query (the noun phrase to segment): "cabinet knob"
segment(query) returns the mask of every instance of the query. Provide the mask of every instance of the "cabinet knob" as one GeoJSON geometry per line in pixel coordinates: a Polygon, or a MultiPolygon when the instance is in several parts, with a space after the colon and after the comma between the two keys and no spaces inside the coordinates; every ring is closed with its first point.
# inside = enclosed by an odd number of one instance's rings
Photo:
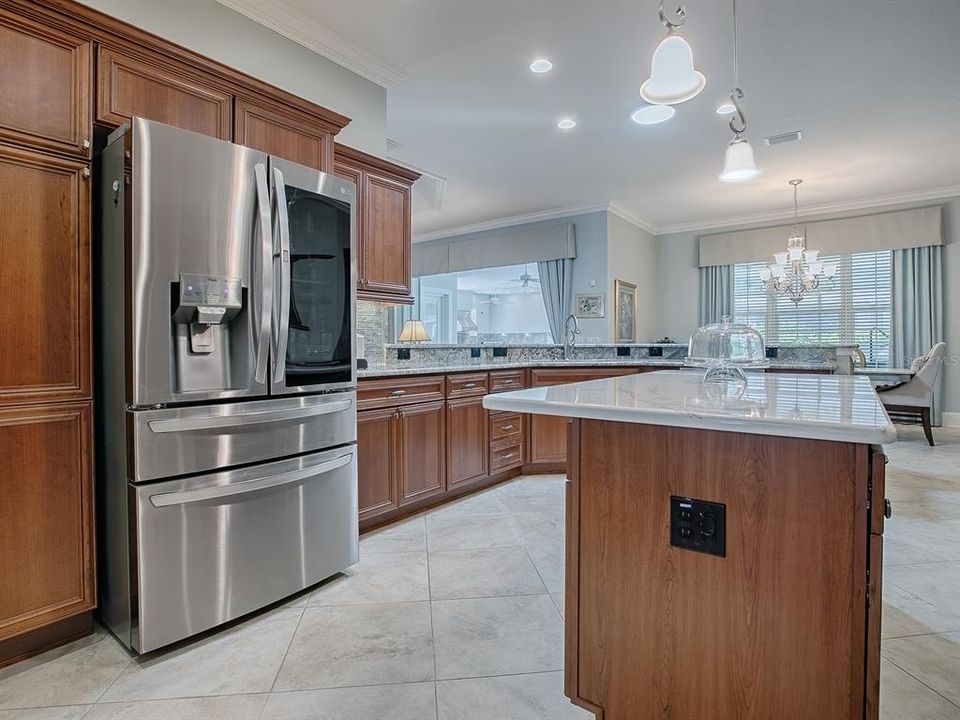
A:
{"type": "Polygon", "coordinates": [[[85,138],[84,138],[81,143],[81,148],[84,149],[88,149],[91,147],[91,143],[89,139],[85,138]]]}
{"type": "Polygon", "coordinates": [[[81,176],[86,179],[90,177],[91,173],[91,171],[89,167],[84,167],[81,172],[81,176]]]}
{"type": "Polygon", "coordinates": [[[884,499],[884,516],[888,519],[892,517],[892,505],[890,499],[884,499]]]}

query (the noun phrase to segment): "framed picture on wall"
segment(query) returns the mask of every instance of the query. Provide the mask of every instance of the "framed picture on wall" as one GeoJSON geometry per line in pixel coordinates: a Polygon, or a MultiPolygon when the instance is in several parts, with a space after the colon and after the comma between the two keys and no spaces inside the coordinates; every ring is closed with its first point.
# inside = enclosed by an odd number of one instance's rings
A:
{"type": "Polygon", "coordinates": [[[575,304],[574,311],[577,318],[601,318],[605,317],[605,293],[578,293],[575,297],[575,304]]]}
{"type": "Polygon", "coordinates": [[[636,342],[636,285],[616,278],[614,287],[615,293],[615,342],[636,342]]]}

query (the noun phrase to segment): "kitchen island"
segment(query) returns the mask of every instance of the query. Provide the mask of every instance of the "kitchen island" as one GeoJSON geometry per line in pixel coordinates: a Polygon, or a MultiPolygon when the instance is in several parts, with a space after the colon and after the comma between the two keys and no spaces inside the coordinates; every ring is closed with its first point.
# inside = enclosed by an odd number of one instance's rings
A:
{"type": "Polygon", "coordinates": [[[746,386],[703,386],[698,372],[660,371],[486,396],[484,406],[491,410],[570,417],[567,500],[565,693],[604,720],[719,720],[739,718],[791,720],[877,718],[878,710],[884,458],[880,445],[895,440],[895,431],[866,377],[750,373],[746,386]]]}

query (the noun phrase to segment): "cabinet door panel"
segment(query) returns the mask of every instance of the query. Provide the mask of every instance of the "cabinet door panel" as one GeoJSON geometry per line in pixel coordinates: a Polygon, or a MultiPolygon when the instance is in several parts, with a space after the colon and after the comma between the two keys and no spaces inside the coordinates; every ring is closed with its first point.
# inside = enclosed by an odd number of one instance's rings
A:
{"type": "Polygon", "coordinates": [[[410,294],[410,253],[411,204],[410,185],[368,172],[363,176],[363,239],[359,255],[361,264],[360,273],[362,290],[405,296],[410,294]]]}
{"type": "Polygon", "coordinates": [[[400,417],[401,493],[400,501],[401,505],[442,493],[445,489],[445,403],[441,401],[404,407],[399,410],[400,417]]]}
{"type": "Polygon", "coordinates": [[[487,413],[482,404],[482,397],[457,400],[448,400],[446,415],[448,486],[453,487],[486,477],[488,466],[488,426],[487,413]]]}
{"type": "Polygon", "coordinates": [[[91,104],[92,70],[91,43],[13,16],[5,12],[0,13],[0,138],[14,142],[85,157],[91,154],[92,123],[91,104]]]}
{"type": "Polygon", "coordinates": [[[90,316],[89,303],[90,262],[89,229],[90,180],[84,177],[86,163],[59,159],[24,150],[0,147],[0,227],[0,347],[0,404],[90,397],[90,364],[89,354],[90,316]]]}
{"type": "Polygon", "coordinates": [[[398,485],[397,424],[396,409],[360,411],[357,416],[359,519],[365,520],[398,507],[398,485]]]}
{"type": "Polygon", "coordinates": [[[0,640],[95,607],[92,502],[89,443],[91,407],[86,403],[0,411],[0,507],[7,509],[0,518],[0,577],[6,578],[0,585],[0,640]]]}
{"type": "Polygon", "coordinates": [[[98,55],[97,121],[116,126],[128,121],[134,115],[199,133],[227,140],[232,139],[232,95],[224,90],[204,83],[187,74],[122,55],[110,50],[100,48],[98,55]]]}
{"type": "Polygon", "coordinates": [[[237,100],[234,142],[323,171],[329,171],[333,166],[333,135],[329,130],[292,113],[283,113],[246,100],[237,100]]]}

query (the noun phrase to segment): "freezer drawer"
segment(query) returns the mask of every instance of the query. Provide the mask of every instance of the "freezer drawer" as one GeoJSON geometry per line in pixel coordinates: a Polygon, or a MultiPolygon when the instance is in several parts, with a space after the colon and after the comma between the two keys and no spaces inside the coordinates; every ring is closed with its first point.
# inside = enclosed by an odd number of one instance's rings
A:
{"type": "Polygon", "coordinates": [[[132,425],[133,447],[128,476],[131,481],[138,482],[207,471],[294,455],[356,441],[356,393],[350,391],[311,396],[170,409],[127,411],[128,423],[132,425]]]}
{"type": "Polygon", "coordinates": [[[356,445],[352,445],[292,459],[183,480],[129,486],[136,513],[136,567],[131,586],[136,594],[130,605],[138,610],[131,624],[130,645],[138,652],[148,652],[261,608],[337,573],[358,561],[358,527],[356,445]]]}

